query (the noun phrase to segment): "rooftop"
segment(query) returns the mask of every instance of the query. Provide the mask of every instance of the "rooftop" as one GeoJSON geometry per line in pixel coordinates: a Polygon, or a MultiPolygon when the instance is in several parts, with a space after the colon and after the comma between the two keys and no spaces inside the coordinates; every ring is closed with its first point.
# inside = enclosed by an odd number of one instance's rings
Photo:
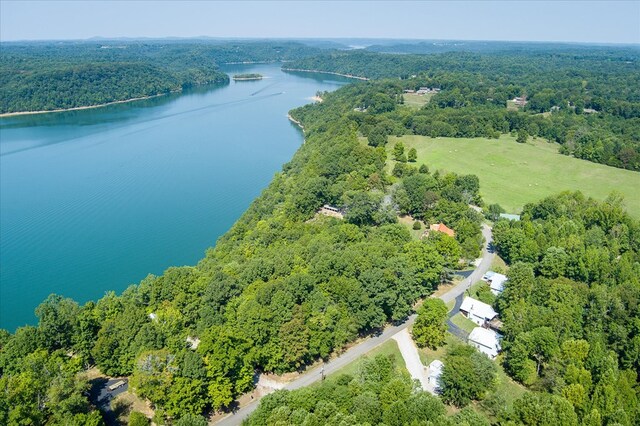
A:
{"type": "Polygon", "coordinates": [[[480,327],[475,327],[469,335],[468,339],[481,345],[489,348],[494,349],[500,350],[500,342],[501,336],[493,330],[487,329],[480,327]]]}
{"type": "Polygon", "coordinates": [[[441,232],[452,237],[456,236],[455,235],[455,231],[449,228],[444,224],[442,223],[438,223],[440,224],[434,224],[430,225],[429,229],[433,231],[441,232]]]}
{"type": "Polygon", "coordinates": [[[497,314],[491,306],[487,304],[477,300],[470,297],[465,297],[461,306],[459,310],[468,312],[478,317],[490,320],[497,316],[497,314]]]}
{"type": "Polygon", "coordinates": [[[432,376],[439,376],[442,372],[444,365],[441,361],[436,359],[429,364],[429,374],[432,376]]]}

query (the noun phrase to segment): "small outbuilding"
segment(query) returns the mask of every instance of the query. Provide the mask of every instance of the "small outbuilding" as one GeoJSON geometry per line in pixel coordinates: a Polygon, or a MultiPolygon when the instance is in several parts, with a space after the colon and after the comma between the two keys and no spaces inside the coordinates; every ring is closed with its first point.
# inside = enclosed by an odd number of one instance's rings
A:
{"type": "Polygon", "coordinates": [[[317,212],[320,214],[327,216],[334,217],[338,219],[343,219],[344,215],[342,210],[336,207],[326,204],[317,212]]]}
{"type": "Polygon", "coordinates": [[[475,327],[469,335],[468,339],[468,343],[476,348],[481,352],[493,359],[497,356],[501,349],[501,340],[502,336],[496,332],[492,330],[480,327],[475,327]]]}
{"type": "Polygon", "coordinates": [[[461,314],[469,319],[479,326],[484,326],[492,320],[498,315],[492,307],[487,304],[470,297],[465,297],[460,307],[461,314]]]}
{"type": "Polygon", "coordinates": [[[434,391],[439,391],[439,380],[443,370],[444,364],[439,360],[434,360],[429,364],[428,369],[428,384],[432,387],[434,391]]]}

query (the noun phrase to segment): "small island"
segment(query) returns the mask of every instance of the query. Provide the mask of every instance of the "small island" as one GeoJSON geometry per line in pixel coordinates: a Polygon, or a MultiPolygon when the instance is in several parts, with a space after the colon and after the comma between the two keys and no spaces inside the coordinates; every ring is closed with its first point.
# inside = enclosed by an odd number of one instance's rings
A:
{"type": "Polygon", "coordinates": [[[233,76],[233,80],[238,81],[259,80],[260,80],[264,77],[260,74],[255,73],[252,73],[248,74],[237,74],[233,76]]]}

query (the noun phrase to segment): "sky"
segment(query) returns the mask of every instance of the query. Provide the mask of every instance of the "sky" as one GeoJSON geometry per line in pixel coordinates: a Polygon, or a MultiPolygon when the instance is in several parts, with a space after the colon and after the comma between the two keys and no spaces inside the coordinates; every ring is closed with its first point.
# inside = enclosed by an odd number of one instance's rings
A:
{"type": "Polygon", "coordinates": [[[547,41],[615,43],[640,43],[640,0],[626,1],[387,1],[300,2],[288,1],[233,2],[219,1],[46,1],[0,0],[0,41],[79,39],[95,37],[195,37],[199,36],[257,38],[371,38],[473,40],[547,41]]]}

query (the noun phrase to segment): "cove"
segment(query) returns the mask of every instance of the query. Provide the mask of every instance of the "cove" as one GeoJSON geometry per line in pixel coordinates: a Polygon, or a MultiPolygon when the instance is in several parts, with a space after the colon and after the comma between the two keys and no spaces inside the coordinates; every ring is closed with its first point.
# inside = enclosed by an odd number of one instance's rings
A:
{"type": "Polygon", "coordinates": [[[226,73],[258,73],[266,76],[263,80],[234,82],[220,87],[203,87],[182,93],[100,108],[58,113],[0,118],[0,327],[13,331],[19,326],[36,323],[34,308],[52,292],[72,298],[81,303],[100,298],[108,291],[121,292],[150,273],[159,274],[169,266],[193,265],[237,219],[302,143],[302,132],[286,118],[288,110],[307,103],[317,91],[334,90],[350,80],[330,75],[281,72],[279,64],[224,66],[226,73]]]}

